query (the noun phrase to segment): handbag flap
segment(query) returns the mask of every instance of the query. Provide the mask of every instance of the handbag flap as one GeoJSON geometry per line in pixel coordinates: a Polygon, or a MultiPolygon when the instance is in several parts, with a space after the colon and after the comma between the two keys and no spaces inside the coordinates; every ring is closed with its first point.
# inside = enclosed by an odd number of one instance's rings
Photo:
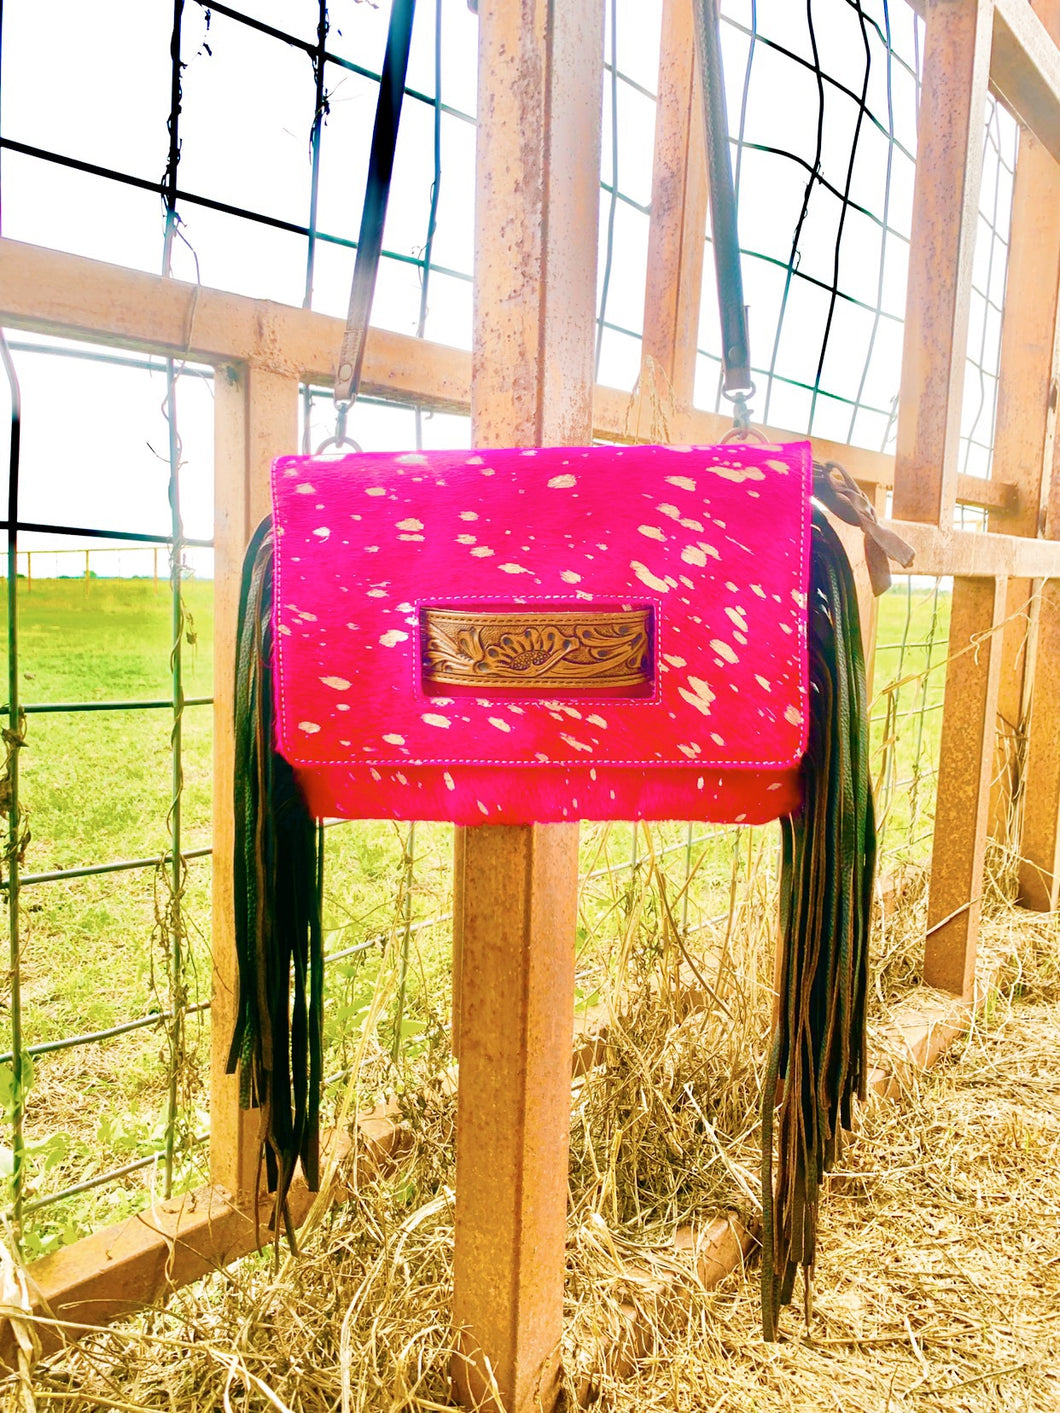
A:
{"type": "Polygon", "coordinates": [[[690,447],[616,446],[279,458],[273,468],[277,745],[291,765],[548,765],[786,769],[798,763],[805,748],[807,676],[806,623],[811,456],[808,443],[690,447]]]}

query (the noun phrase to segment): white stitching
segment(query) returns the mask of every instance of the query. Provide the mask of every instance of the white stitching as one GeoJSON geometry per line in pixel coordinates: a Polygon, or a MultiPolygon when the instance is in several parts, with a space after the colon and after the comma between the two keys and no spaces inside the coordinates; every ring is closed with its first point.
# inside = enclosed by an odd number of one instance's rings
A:
{"type": "MultiPolygon", "coordinates": [[[[369,756],[316,760],[285,759],[295,768],[309,770],[331,767],[399,769],[408,766],[424,767],[469,766],[508,769],[558,768],[565,769],[632,767],[656,767],[701,773],[705,770],[789,770],[800,763],[809,743],[807,614],[799,617],[797,633],[799,645],[797,686],[802,707],[802,723],[797,754],[775,761],[700,758],[678,761],[661,758],[644,760],[578,759],[538,762],[485,759],[461,759],[450,757],[424,759],[407,756],[392,759],[369,756]]],[[[803,481],[803,504],[799,522],[799,560],[803,593],[808,599],[809,571],[807,540],[811,514],[811,445],[807,442],[785,444],[799,451],[803,481]]],[[[273,642],[279,643],[276,619],[281,598],[282,556],[274,551],[273,642]]],[[[282,734],[287,708],[282,653],[278,653],[279,707],[276,734],[282,734]]],[[[274,524],[276,515],[278,471],[281,466],[298,462],[299,457],[289,456],[273,461],[271,484],[274,524]]],[[[594,703],[610,702],[625,705],[658,705],[654,698],[592,698],[594,703]]],[[[486,601],[490,595],[445,596],[470,601],[486,601]]],[[[523,595],[527,599],[548,599],[552,596],[523,595]]],[[[655,673],[661,694],[661,672],[655,673]]],[[[627,596],[608,594],[599,597],[622,598],[627,596]]]]}

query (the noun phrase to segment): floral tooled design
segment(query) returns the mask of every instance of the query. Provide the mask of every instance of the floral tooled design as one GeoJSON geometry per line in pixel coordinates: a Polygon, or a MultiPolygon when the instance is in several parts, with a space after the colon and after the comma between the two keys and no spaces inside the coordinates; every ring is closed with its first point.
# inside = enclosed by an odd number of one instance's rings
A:
{"type": "Polygon", "coordinates": [[[455,610],[425,609],[422,614],[424,671],[429,681],[450,684],[571,686],[589,682],[613,686],[643,684],[648,678],[649,610],[587,613],[525,614],[467,613],[455,610]]]}

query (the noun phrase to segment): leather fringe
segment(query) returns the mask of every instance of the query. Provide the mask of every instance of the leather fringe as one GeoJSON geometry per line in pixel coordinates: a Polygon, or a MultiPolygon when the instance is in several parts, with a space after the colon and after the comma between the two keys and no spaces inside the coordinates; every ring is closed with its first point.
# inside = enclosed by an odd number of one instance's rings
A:
{"type": "Polygon", "coordinates": [[[292,1252],[296,1247],[286,1202],[299,1159],[308,1189],[319,1187],[319,1111],[322,1071],[323,950],[321,917],[323,846],[320,827],[307,810],[291,767],[274,749],[272,658],[273,541],[270,519],[257,529],[245,556],[240,598],[235,701],[234,881],[238,990],[236,1022],[226,1070],[231,1074],[238,1069],[241,1107],[261,1109],[261,1146],[258,1174],[264,1161],[269,1192],[275,1193],[274,1240],[278,1245],[281,1216],[292,1252]]]}
{"type": "MultiPolygon", "coordinates": [[[[869,777],[866,684],[856,594],[847,556],[822,511],[814,508],[808,624],[810,671],[810,739],[802,767],[803,805],[782,827],[780,1005],[762,1101],[763,1189],[762,1311],[765,1337],[776,1340],[780,1307],[790,1302],[799,1266],[804,1269],[809,1306],[820,1186],[841,1151],[843,1129],[850,1129],[852,1097],[865,1098],[867,954],[875,865],[875,827],[869,777]]],[[[262,1109],[262,1154],[270,1192],[276,1193],[275,1240],[282,1215],[292,1249],[295,1241],[287,1215],[287,1196],[299,1160],[309,1189],[319,1185],[319,1101],[322,1073],[322,835],[303,801],[292,769],[273,748],[272,617],[272,532],[269,520],[260,526],[247,552],[241,590],[235,712],[235,912],[239,978],[236,1024],[227,1069],[240,1074],[240,1104],[262,1109]]]]}
{"type": "Polygon", "coordinates": [[[803,806],[783,822],[778,1015],[762,1099],[762,1183],[763,1205],[762,1312],[764,1338],[777,1340],[780,1308],[790,1302],[798,1267],[804,1270],[807,1319],[810,1313],[820,1186],[841,1152],[843,1130],[850,1130],[852,1097],[865,1098],[868,941],[875,869],[876,840],[868,756],[868,707],[858,608],[852,573],[844,549],[821,511],[814,508],[808,624],[810,671],[810,726],[808,750],[802,764],[803,806]]]}

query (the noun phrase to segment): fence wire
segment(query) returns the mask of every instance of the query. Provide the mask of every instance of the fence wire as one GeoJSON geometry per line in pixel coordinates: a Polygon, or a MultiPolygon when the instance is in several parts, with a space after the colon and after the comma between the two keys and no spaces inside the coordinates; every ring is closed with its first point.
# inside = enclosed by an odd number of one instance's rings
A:
{"type": "MultiPolygon", "coordinates": [[[[724,51],[747,302],[758,392],[755,414],[769,424],[882,451],[893,449],[897,413],[924,26],[909,4],[847,0],[797,6],[773,0],[727,0],[722,6],[724,51]]],[[[962,471],[989,475],[1000,353],[1000,328],[1019,125],[992,98],[988,101],[962,435],[962,471]]],[[[708,230],[697,363],[696,401],[717,411],[722,407],[717,305],[708,230]]]]}
{"type": "MultiPolygon", "coordinates": [[[[25,1162],[7,1166],[8,1205],[22,1214],[25,1249],[36,1255],[140,1204],[144,1177],[158,1193],[202,1181],[207,1109],[209,982],[209,789],[208,658],[211,589],[187,571],[210,575],[209,462],[213,369],[28,334],[11,340],[39,428],[50,405],[37,390],[59,380],[99,442],[118,438],[134,404],[154,403],[156,420],[108,457],[88,458],[95,503],[58,493],[45,438],[32,430],[9,603],[21,618],[6,635],[9,653],[21,643],[30,750],[24,788],[36,831],[11,921],[29,982],[23,1032],[0,1057],[0,1105],[17,1126],[26,1103],[25,1162]],[[106,598],[106,558],[86,561],[91,589],[76,611],[109,625],[97,638],[59,602],[74,586],[28,571],[62,545],[169,553],[169,616],[138,619],[157,657],[150,690],[137,699],[121,666],[78,701],[71,677],[53,673],[45,699],[32,688],[52,632],[112,646],[126,632],[106,598]],[[122,502],[131,468],[163,467],[166,501],[148,518],[122,502]],[[167,741],[149,733],[160,712],[171,719],[167,741]]],[[[4,235],[340,316],[346,309],[388,11],[348,0],[309,0],[284,8],[190,0],[136,7],[54,0],[48,52],[53,92],[68,99],[41,104],[36,79],[38,0],[5,0],[0,15],[4,235]]],[[[724,54],[760,420],[859,446],[893,445],[915,157],[923,26],[907,4],[875,0],[723,0],[724,54]]],[[[327,831],[327,1083],[347,1077],[380,975],[392,986],[384,1048],[394,1063],[443,1038],[448,1019],[436,1001],[451,920],[451,830],[346,824],[327,831]]],[[[470,348],[476,22],[464,0],[421,0],[374,317],[381,326],[470,348]]],[[[606,0],[596,353],[598,381],[629,391],[640,374],[662,0],[606,0]]],[[[876,670],[878,693],[874,729],[885,869],[925,857],[933,812],[949,585],[907,579],[884,603],[876,670]]],[[[747,830],[679,825],[587,827],[583,834],[579,1003],[591,1007],[593,942],[629,919],[636,886],[655,868],[667,879],[687,939],[724,915],[747,830]]],[[[1017,127],[1004,109],[990,103],[975,273],[961,469],[989,473],[1017,127]]],[[[366,448],[466,446],[469,419],[408,403],[361,398],[353,433],[366,448]]],[[[716,295],[707,233],[695,400],[720,407],[716,295]]],[[[330,388],[301,389],[301,445],[310,450],[333,431],[330,388]]]]}
{"type": "Polygon", "coordinates": [[[882,598],[874,667],[875,689],[871,715],[874,779],[879,828],[881,871],[886,874],[906,863],[927,863],[930,853],[938,775],[939,748],[945,677],[940,669],[947,660],[951,592],[942,579],[914,581],[907,576],[882,598]]]}

